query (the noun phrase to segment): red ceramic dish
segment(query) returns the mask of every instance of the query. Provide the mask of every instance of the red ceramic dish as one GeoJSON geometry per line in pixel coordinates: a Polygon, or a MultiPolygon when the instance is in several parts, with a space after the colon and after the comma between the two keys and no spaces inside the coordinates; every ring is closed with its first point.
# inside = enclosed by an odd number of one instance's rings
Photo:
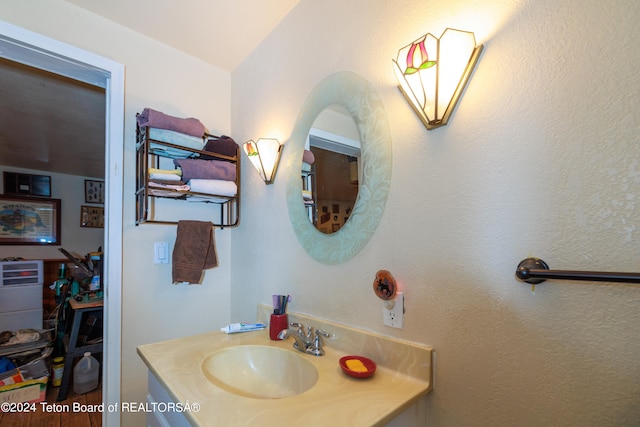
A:
{"type": "Polygon", "coordinates": [[[351,355],[340,358],[339,364],[344,373],[352,377],[357,378],[366,378],[372,376],[376,369],[376,363],[366,357],[358,356],[351,355]],[[350,369],[346,366],[346,361],[352,359],[359,360],[367,368],[367,372],[357,372],[350,369]]]}

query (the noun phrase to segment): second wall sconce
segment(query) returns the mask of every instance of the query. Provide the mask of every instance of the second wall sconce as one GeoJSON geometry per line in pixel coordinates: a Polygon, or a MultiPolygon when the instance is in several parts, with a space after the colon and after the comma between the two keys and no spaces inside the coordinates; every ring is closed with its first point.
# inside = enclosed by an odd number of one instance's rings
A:
{"type": "Polygon", "coordinates": [[[272,184],[274,180],[283,146],[276,138],[261,138],[256,142],[249,140],[243,144],[244,151],[266,184],[272,184]]]}
{"type": "Polygon", "coordinates": [[[397,59],[393,61],[396,77],[399,83],[399,88],[425,126],[429,130],[446,125],[465,87],[483,49],[483,45],[476,46],[474,33],[447,28],[439,38],[429,33],[399,50],[397,59]]]}

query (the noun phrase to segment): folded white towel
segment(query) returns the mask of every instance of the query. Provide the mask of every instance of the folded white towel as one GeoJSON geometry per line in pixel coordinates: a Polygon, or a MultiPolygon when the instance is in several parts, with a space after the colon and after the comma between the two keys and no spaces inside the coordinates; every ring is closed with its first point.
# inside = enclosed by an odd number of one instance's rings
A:
{"type": "Polygon", "coordinates": [[[151,173],[149,176],[150,180],[151,179],[166,181],[179,181],[182,179],[179,175],[163,173],[151,173]]]}
{"type": "Polygon", "coordinates": [[[188,183],[192,192],[209,194],[221,196],[227,196],[231,197],[237,195],[237,187],[234,181],[199,179],[191,179],[188,183]]]}

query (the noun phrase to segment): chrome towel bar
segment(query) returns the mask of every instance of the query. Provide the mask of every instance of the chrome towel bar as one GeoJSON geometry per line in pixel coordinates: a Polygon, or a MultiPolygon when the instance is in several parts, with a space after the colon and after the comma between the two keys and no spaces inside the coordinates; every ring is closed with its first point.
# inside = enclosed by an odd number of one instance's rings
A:
{"type": "Polygon", "coordinates": [[[541,283],[548,279],[571,280],[589,281],[612,282],[640,283],[640,273],[608,272],[584,271],[554,270],[550,270],[546,262],[537,258],[530,257],[523,260],[519,263],[516,272],[516,277],[520,280],[533,285],[541,283]]]}

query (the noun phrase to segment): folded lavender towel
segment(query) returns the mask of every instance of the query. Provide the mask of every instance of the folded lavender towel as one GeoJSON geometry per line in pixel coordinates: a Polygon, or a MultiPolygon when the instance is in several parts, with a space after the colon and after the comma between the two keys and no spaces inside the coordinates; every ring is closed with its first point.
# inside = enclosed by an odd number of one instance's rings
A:
{"type": "Polygon", "coordinates": [[[172,279],[174,283],[179,282],[200,283],[202,277],[203,269],[216,267],[218,263],[215,245],[213,224],[208,222],[185,220],[178,221],[176,241],[173,251],[172,279]]]}
{"type": "Polygon", "coordinates": [[[155,128],[170,130],[197,137],[202,137],[207,132],[205,127],[197,118],[180,118],[172,116],[166,114],[146,107],[137,117],[138,126],[143,127],[147,126],[155,128]]]}
{"type": "MultiPolygon", "coordinates": [[[[210,137],[202,150],[231,157],[236,156],[238,146],[236,142],[230,137],[222,135],[224,136],[217,138],[210,137]]],[[[207,156],[205,155],[201,155],[200,159],[214,159],[214,157],[207,156]]]]}
{"type": "Polygon", "coordinates": [[[219,160],[185,159],[174,159],[174,164],[182,169],[182,180],[186,182],[190,181],[192,179],[209,179],[235,181],[236,179],[236,164],[219,160]]]}
{"type": "Polygon", "coordinates": [[[303,153],[303,162],[310,163],[308,164],[313,164],[315,161],[315,157],[312,151],[308,150],[304,150],[303,153]]]}

